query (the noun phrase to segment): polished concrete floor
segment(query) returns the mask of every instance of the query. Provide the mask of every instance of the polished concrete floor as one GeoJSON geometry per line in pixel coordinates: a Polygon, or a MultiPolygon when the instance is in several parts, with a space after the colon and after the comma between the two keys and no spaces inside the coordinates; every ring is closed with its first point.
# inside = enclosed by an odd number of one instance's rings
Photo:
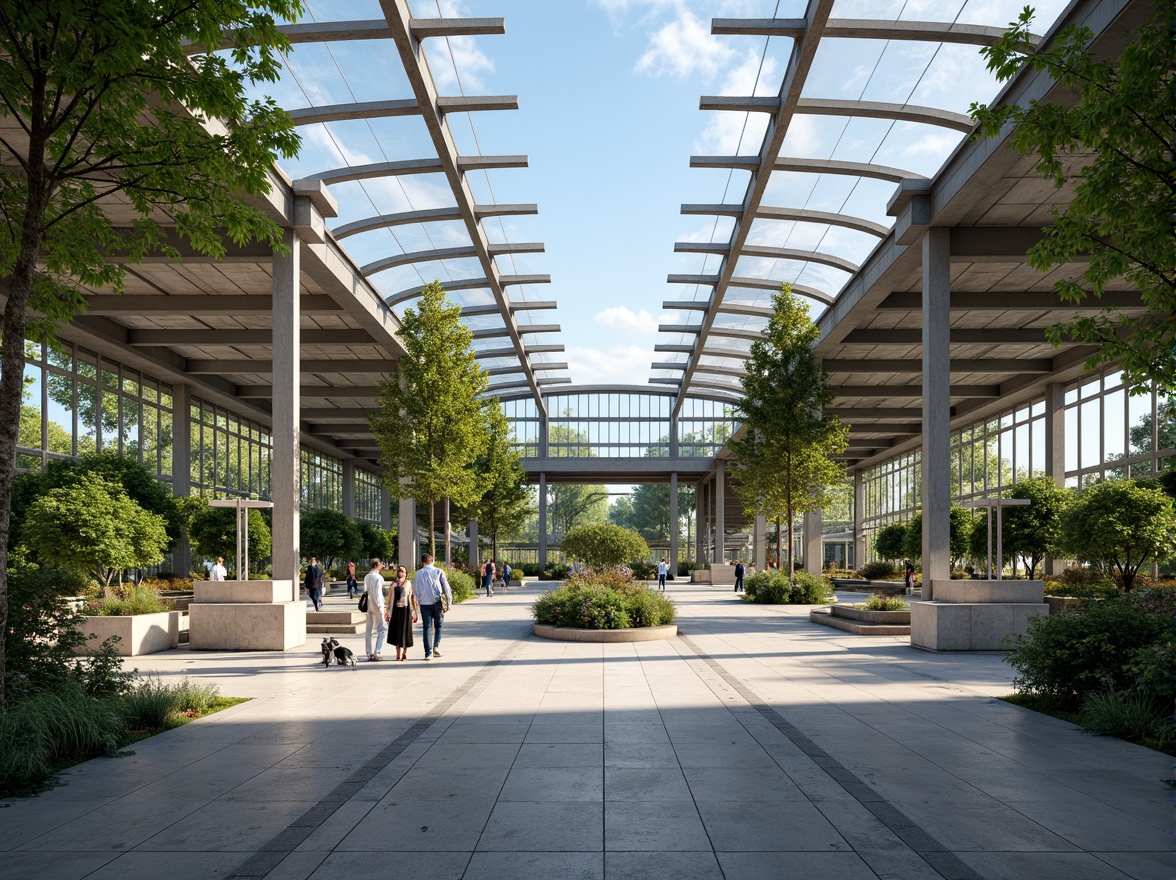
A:
{"type": "MultiPolygon", "coordinates": [[[[225,695],[254,697],[249,702],[136,745],[124,757],[93,760],[62,775],[66,784],[34,799],[0,801],[0,878],[333,878],[684,878],[946,878],[1035,878],[1176,878],[1172,758],[1118,740],[1085,736],[1071,725],[995,700],[1010,690],[1011,673],[997,654],[935,655],[912,650],[903,637],[859,637],[811,624],[807,608],[766,608],[740,604],[727,589],[671,584],[682,636],[662,642],[603,645],[543,641],[529,635],[529,604],[541,588],[532,585],[457,606],[446,618],[441,658],[423,663],[419,631],[411,662],[360,663],[358,669],[322,668],[315,636],[302,651],[239,654],[177,651],[135,659],[140,671],[217,682],[225,695]]],[[[362,657],[363,635],[344,639],[362,657]]]]}

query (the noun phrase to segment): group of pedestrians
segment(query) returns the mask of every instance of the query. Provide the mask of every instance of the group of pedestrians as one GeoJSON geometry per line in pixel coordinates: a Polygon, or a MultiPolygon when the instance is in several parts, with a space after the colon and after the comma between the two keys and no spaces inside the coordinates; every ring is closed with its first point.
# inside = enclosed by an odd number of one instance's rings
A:
{"type": "Polygon", "coordinates": [[[385,599],[382,561],[376,558],[370,559],[370,569],[364,580],[364,589],[367,599],[367,617],[365,633],[365,649],[369,661],[380,661],[385,639],[396,649],[396,661],[408,660],[408,648],[414,647],[413,624],[421,621],[424,646],[424,660],[429,661],[442,655],[440,647],[444,614],[452,604],[452,592],[444,571],[434,566],[432,554],[425,553],[422,557],[415,581],[409,580],[407,568],[399,565],[385,599]]]}
{"type": "MultiPolygon", "coordinates": [[[[492,597],[494,584],[497,578],[498,572],[496,563],[493,559],[489,559],[480,566],[481,584],[485,591],[486,597],[492,597]]],[[[509,563],[504,561],[502,569],[502,588],[505,592],[509,589],[512,572],[509,563]]]]}

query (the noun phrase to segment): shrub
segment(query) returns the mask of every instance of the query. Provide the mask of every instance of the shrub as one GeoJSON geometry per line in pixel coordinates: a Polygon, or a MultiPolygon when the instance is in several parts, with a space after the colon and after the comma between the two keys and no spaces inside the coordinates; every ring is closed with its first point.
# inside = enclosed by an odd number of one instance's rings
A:
{"type": "Polygon", "coordinates": [[[666,625],[673,622],[676,612],[673,602],[661,594],[646,587],[640,587],[624,598],[624,608],[630,620],[630,627],[646,627],[666,625]]]}
{"type": "Polygon", "coordinates": [[[906,602],[900,597],[896,596],[888,596],[876,593],[869,596],[866,601],[860,607],[865,610],[876,611],[902,611],[907,610],[908,606],[906,602]]]}
{"type": "Polygon", "coordinates": [[[73,676],[79,661],[73,652],[85,642],[85,634],[76,626],[85,618],[70,605],[59,600],[61,596],[77,594],[83,590],[85,580],[72,572],[47,565],[30,564],[15,553],[8,567],[8,592],[9,614],[4,645],[6,688],[16,700],[21,694],[31,695],[73,676]]]}
{"type": "Polygon", "coordinates": [[[1128,690],[1133,683],[1131,663],[1139,649],[1145,649],[1159,641],[1168,623],[1164,618],[1124,598],[1085,603],[1081,608],[1052,615],[1041,615],[1030,618],[1027,635],[1010,638],[1005,660],[1018,672],[1013,682],[1017,690],[1037,697],[1060,708],[1077,708],[1088,694],[1105,690],[1128,690]]]}
{"type": "Polygon", "coordinates": [[[819,604],[827,600],[830,585],[823,577],[802,572],[795,572],[793,582],[790,584],[786,575],[778,571],[768,571],[755,574],[746,580],[745,585],[747,600],[756,604],[819,604]]]}
{"type": "Polygon", "coordinates": [[[115,753],[124,728],[122,714],[117,703],[88,696],[80,684],[73,681],[65,681],[52,690],[46,690],[10,707],[0,715],[0,790],[7,792],[27,791],[38,788],[63,760],[115,753]]]}
{"type": "Polygon", "coordinates": [[[193,682],[186,676],[179,684],[173,686],[175,694],[176,712],[187,713],[206,714],[215,706],[220,697],[220,690],[216,684],[193,682]]]}
{"type": "Polygon", "coordinates": [[[126,728],[132,731],[154,729],[164,727],[168,720],[178,711],[176,691],[156,677],[150,677],[140,683],[123,698],[123,706],[126,728]]]}
{"type": "Polygon", "coordinates": [[[647,559],[630,562],[629,567],[634,577],[641,580],[650,580],[656,577],[657,569],[657,563],[647,559]]]}
{"type": "Polygon", "coordinates": [[[880,528],[875,537],[874,544],[875,550],[883,560],[896,560],[903,557],[907,530],[905,523],[892,523],[880,528]]]}
{"type": "Polygon", "coordinates": [[[1045,577],[1045,595],[1084,598],[1111,598],[1119,595],[1120,591],[1109,576],[1101,570],[1084,568],[1080,566],[1069,566],[1059,575],[1045,577]]]}
{"type": "Polygon", "coordinates": [[[589,629],[613,629],[630,627],[630,620],[624,606],[625,597],[617,591],[606,586],[585,584],[576,586],[567,586],[545,594],[533,604],[532,613],[540,624],[589,629]]]}
{"type": "Polygon", "coordinates": [[[87,613],[97,616],[130,615],[153,613],[173,610],[172,601],[161,599],[156,591],[137,585],[131,585],[124,589],[121,599],[116,590],[109,590],[100,598],[87,604],[87,613]]]}
{"type": "Polygon", "coordinates": [[[609,523],[596,523],[571,529],[564,535],[561,546],[568,558],[579,558],[594,566],[619,566],[633,559],[649,558],[650,550],[644,539],[634,531],[609,523]]]}
{"type": "Polygon", "coordinates": [[[563,563],[557,563],[551,567],[550,571],[551,579],[556,580],[564,580],[568,578],[571,573],[570,565],[563,563]]]}
{"type": "Polygon", "coordinates": [[[1137,741],[1150,741],[1162,747],[1173,738],[1171,728],[1167,723],[1165,707],[1154,698],[1135,690],[1127,691],[1102,691],[1089,694],[1083,702],[1080,717],[1080,725],[1091,734],[1115,736],[1137,741]]]}
{"type": "Polygon", "coordinates": [[[880,560],[867,563],[859,569],[859,576],[868,580],[886,580],[894,578],[898,576],[898,570],[891,562],[880,560]]]}

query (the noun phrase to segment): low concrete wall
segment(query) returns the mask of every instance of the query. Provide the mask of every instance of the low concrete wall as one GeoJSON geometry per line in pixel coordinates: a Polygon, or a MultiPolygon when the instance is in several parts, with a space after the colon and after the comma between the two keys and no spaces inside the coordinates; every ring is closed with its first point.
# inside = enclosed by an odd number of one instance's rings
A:
{"type": "Polygon", "coordinates": [[[85,635],[95,635],[77,649],[77,654],[96,650],[106,638],[116,636],[120,639],[115,645],[117,653],[122,656],[135,656],[163,651],[178,647],[181,611],[166,611],[147,614],[135,615],[92,616],[77,625],[85,635]]]}
{"type": "Polygon", "coordinates": [[[306,606],[304,601],[254,604],[215,604],[201,603],[191,605],[189,611],[189,647],[194,650],[286,650],[306,644],[306,606]]]}
{"type": "Polygon", "coordinates": [[[1046,603],[950,603],[930,601],[911,603],[911,646],[933,651],[1001,651],[1008,636],[1027,634],[1029,618],[1050,612],[1046,603]]]}
{"type": "Polygon", "coordinates": [[[932,597],[935,602],[958,603],[993,603],[1040,604],[1044,601],[1044,582],[1039,580],[961,580],[934,581],[932,597]]]}
{"type": "Polygon", "coordinates": [[[622,643],[658,640],[677,636],[677,628],[675,624],[653,627],[601,630],[558,627],[534,623],[532,632],[538,637],[566,641],[608,643],[622,643]]]}
{"type": "Polygon", "coordinates": [[[293,583],[288,580],[251,580],[249,581],[198,581],[193,584],[194,593],[193,604],[252,604],[288,602],[296,599],[293,589],[293,583]]]}
{"type": "Polygon", "coordinates": [[[886,624],[909,625],[911,621],[911,614],[909,610],[901,611],[882,611],[859,609],[841,605],[833,605],[830,609],[833,616],[858,622],[874,624],[886,624]]]}

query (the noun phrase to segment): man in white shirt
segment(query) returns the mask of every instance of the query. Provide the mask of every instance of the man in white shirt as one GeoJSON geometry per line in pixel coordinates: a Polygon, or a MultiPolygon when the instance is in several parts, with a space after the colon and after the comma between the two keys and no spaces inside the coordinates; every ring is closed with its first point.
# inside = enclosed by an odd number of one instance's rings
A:
{"type": "Polygon", "coordinates": [[[668,565],[665,557],[662,557],[657,568],[659,587],[661,591],[665,591],[666,580],[668,569],[668,565]]]}
{"type": "Polygon", "coordinates": [[[425,660],[431,660],[433,656],[441,657],[440,645],[444,608],[452,605],[452,596],[451,589],[444,572],[433,565],[433,556],[426,552],[421,558],[421,567],[416,574],[413,585],[420,607],[424,644],[425,660]]]}
{"type": "Polygon", "coordinates": [[[381,661],[380,652],[383,646],[387,631],[385,619],[384,578],[381,572],[383,567],[382,560],[373,557],[369,563],[370,569],[364,580],[364,588],[368,598],[365,637],[365,647],[369,661],[381,661]],[[373,628],[376,632],[375,650],[372,649],[372,638],[373,628]]]}
{"type": "Polygon", "coordinates": [[[227,578],[227,571],[223,563],[223,557],[218,556],[215,563],[210,570],[210,581],[225,581],[227,578]]]}

